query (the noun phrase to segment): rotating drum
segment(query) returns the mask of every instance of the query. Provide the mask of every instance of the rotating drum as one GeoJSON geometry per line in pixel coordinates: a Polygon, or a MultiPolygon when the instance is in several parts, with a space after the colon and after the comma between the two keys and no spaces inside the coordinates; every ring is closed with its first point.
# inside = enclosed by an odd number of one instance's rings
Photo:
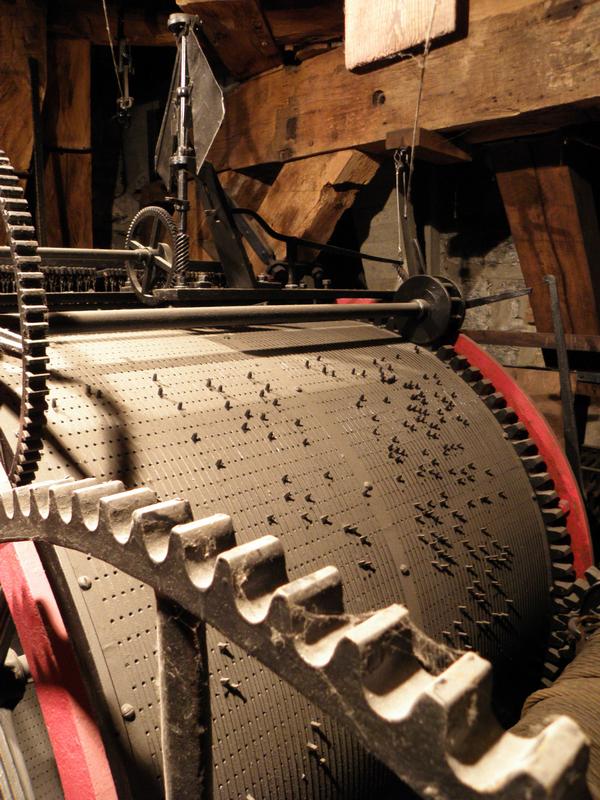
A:
{"type": "MultiPolygon", "coordinates": [[[[189,500],[196,518],[221,512],[231,515],[239,544],[269,533],[282,538],[291,580],[328,563],[341,570],[348,611],[358,613],[397,602],[407,605],[414,623],[432,637],[456,649],[475,649],[494,664],[496,709],[505,722],[513,718],[525,694],[541,682],[552,656],[563,644],[560,596],[574,576],[568,532],[548,464],[516,413],[475,366],[449,346],[435,353],[370,324],[337,322],[227,330],[141,327],[51,336],[49,428],[38,479],[91,476],[151,487],[162,500],[177,496],[189,500]]],[[[396,781],[343,730],[253,658],[208,629],[216,798],[314,798],[386,796],[396,781]]],[[[134,797],[161,798],[160,738],[156,690],[155,612],[152,592],[108,566],[76,552],[59,551],[58,558],[80,626],[76,639],[86,640],[98,702],[105,710],[104,736],[126,768],[134,797]],[[133,706],[134,719],[123,719],[123,705],[133,706]]],[[[18,366],[6,358],[0,366],[2,382],[16,394],[20,388],[18,366]]],[[[583,523],[577,533],[579,566],[589,566],[589,540],[583,523]]],[[[572,516],[578,517],[580,498],[573,496],[572,516]]]]}

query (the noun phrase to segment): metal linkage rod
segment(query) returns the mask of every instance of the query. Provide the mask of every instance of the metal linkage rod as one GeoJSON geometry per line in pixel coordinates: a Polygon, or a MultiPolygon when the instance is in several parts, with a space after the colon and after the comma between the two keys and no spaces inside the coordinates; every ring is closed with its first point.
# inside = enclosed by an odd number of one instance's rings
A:
{"type": "MultiPolygon", "coordinates": [[[[408,302],[346,305],[348,304],[279,305],[241,306],[200,308],[196,307],[72,311],[50,312],[49,323],[53,330],[75,328],[79,330],[112,327],[124,324],[131,326],[166,324],[184,324],[209,327],[325,321],[341,319],[378,319],[390,317],[423,317],[430,309],[430,303],[419,299],[408,302]]],[[[15,314],[1,315],[0,325],[18,321],[15,314]]]]}
{"type": "Polygon", "coordinates": [[[190,800],[212,800],[211,720],[208,660],[205,623],[172,601],[157,595],[157,621],[159,664],[159,685],[161,712],[161,731],[165,800],[177,800],[184,797],[190,800]]]}
{"type": "MultiPolygon", "coordinates": [[[[123,263],[126,259],[136,259],[141,260],[159,252],[148,248],[137,248],[133,250],[121,249],[82,248],[60,247],[38,247],[37,252],[45,265],[64,264],[71,262],[84,262],[96,261],[100,263],[113,262],[123,263]]],[[[9,246],[0,246],[0,262],[11,263],[11,256],[9,246]]]]}

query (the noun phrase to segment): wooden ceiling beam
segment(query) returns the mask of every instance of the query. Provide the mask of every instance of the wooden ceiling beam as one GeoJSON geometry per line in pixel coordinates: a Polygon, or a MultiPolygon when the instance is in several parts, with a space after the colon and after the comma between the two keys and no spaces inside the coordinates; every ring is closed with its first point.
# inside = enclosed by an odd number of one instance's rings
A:
{"type": "Polygon", "coordinates": [[[282,61],[280,50],[274,39],[259,0],[178,0],[178,4],[185,13],[196,14],[200,17],[204,34],[229,72],[238,79],[244,79],[280,65],[282,61]]]}
{"type": "MultiPolygon", "coordinates": [[[[584,4],[561,5],[562,13],[554,12],[544,0],[511,0],[507,4],[487,0],[471,1],[468,38],[432,50],[428,57],[419,122],[426,129],[442,131],[470,128],[485,122],[500,123],[523,115],[573,104],[600,104],[600,52],[588,43],[600,40],[600,0],[589,0],[584,4]]],[[[218,169],[235,169],[354,147],[382,145],[389,130],[413,126],[420,73],[419,64],[411,58],[359,76],[346,70],[342,47],[293,67],[274,71],[251,79],[227,94],[225,122],[210,155],[218,169]]]]}
{"type": "MultiPolygon", "coordinates": [[[[60,2],[48,4],[48,34],[67,38],[86,39],[96,45],[108,45],[108,37],[101,3],[82,3],[75,0],[61,0],[60,2]]],[[[167,30],[167,21],[168,15],[143,8],[140,1],[140,7],[136,8],[126,4],[123,21],[123,33],[129,44],[139,46],[175,46],[174,36],[167,30]]],[[[109,0],[107,4],[110,30],[114,41],[117,35],[119,3],[109,0]]]]}

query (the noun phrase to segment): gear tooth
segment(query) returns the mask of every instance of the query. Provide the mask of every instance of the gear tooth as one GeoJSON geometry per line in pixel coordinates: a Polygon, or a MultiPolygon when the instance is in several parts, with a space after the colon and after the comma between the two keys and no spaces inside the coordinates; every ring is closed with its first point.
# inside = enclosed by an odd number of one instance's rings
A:
{"type": "Polygon", "coordinates": [[[502,424],[507,425],[517,423],[519,419],[516,413],[512,407],[506,406],[495,412],[496,419],[502,424]]]}
{"type": "Polygon", "coordinates": [[[492,410],[502,408],[506,406],[506,400],[501,394],[497,392],[493,392],[488,395],[483,399],[488,408],[492,410]]]}
{"type": "Polygon", "coordinates": [[[100,498],[99,519],[98,528],[111,533],[114,538],[121,544],[125,544],[129,541],[132,525],[132,516],[134,511],[150,505],[156,501],[156,493],[147,488],[141,487],[139,488],[100,498]]]}
{"type": "Polygon", "coordinates": [[[560,501],[558,494],[552,489],[548,490],[544,490],[540,491],[536,490],[536,497],[538,502],[540,506],[546,507],[551,506],[557,506],[560,501]]]}
{"type": "Polygon", "coordinates": [[[550,544],[549,548],[552,562],[558,563],[563,562],[572,565],[573,561],[573,554],[571,548],[568,544],[550,544]]]}
{"type": "Polygon", "coordinates": [[[588,582],[590,586],[594,586],[595,584],[600,583],[600,569],[594,566],[592,566],[585,570],[585,577],[588,582]]]}
{"type": "Polygon", "coordinates": [[[206,590],[213,581],[215,564],[218,556],[236,546],[235,536],[231,517],[224,514],[216,514],[209,517],[174,526],[172,530],[168,559],[174,558],[184,565],[185,570],[191,582],[197,589],[206,590]]]}
{"type": "Polygon", "coordinates": [[[555,527],[562,525],[565,520],[565,515],[562,509],[555,507],[541,507],[540,509],[544,522],[548,525],[555,527]]]}
{"type": "Polygon", "coordinates": [[[223,591],[233,597],[240,613],[249,621],[256,622],[263,621],[268,611],[274,592],[288,581],[282,543],[274,536],[268,535],[245,544],[239,545],[219,555],[216,561],[214,583],[218,597],[217,602],[224,602],[223,591]]]}
{"type": "Polygon", "coordinates": [[[512,441],[512,443],[519,456],[523,457],[536,455],[538,452],[538,448],[534,441],[530,438],[525,438],[519,440],[519,439],[512,441]]]}
{"type": "Polygon", "coordinates": [[[546,527],[547,538],[551,545],[558,544],[570,544],[570,537],[566,528],[564,525],[553,526],[548,524],[546,527]]]}
{"type": "Polygon", "coordinates": [[[483,375],[479,369],[469,364],[463,371],[461,376],[466,382],[472,383],[483,379],[483,375]]]}
{"type": "Polygon", "coordinates": [[[451,752],[456,752],[466,745],[468,739],[489,727],[492,721],[490,707],[492,676],[490,663],[474,653],[465,653],[437,677],[429,693],[443,708],[445,735],[444,750],[451,752]]]}
{"type": "Polygon", "coordinates": [[[100,500],[104,497],[124,492],[124,484],[120,481],[116,480],[94,485],[86,486],[75,490],[73,497],[73,519],[87,527],[90,531],[97,527],[99,521],[100,505],[100,500]]]}
{"type": "MultiPolygon", "coordinates": [[[[324,665],[328,676],[345,675],[347,680],[353,684],[356,690],[375,689],[379,676],[383,674],[389,675],[392,686],[388,686],[388,695],[394,694],[393,690],[405,684],[408,674],[421,668],[413,653],[413,631],[407,609],[400,605],[393,605],[375,612],[366,619],[352,626],[341,635],[332,649],[329,662],[324,665]]],[[[433,682],[433,677],[425,673],[427,682],[433,682]]],[[[407,699],[403,696],[399,700],[404,705],[407,699]]],[[[372,702],[376,701],[378,695],[373,693],[372,702]]],[[[380,698],[384,703],[386,695],[381,693],[380,698]]],[[[396,716],[392,710],[389,716],[396,716]]]]}
{"type": "MultiPolygon", "coordinates": [[[[457,354],[452,357],[450,361],[450,365],[454,371],[460,374],[464,371],[470,366],[468,360],[463,356],[457,354]]],[[[468,381],[468,378],[465,379],[468,381]]]]}
{"type": "Polygon", "coordinates": [[[482,399],[492,395],[495,391],[495,388],[491,381],[487,379],[482,379],[475,382],[472,387],[475,392],[482,397],[482,399]]]}
{"type": "Polygon", "coordinates": [[[75,490],[97,485],[99,482],[95,477],[74,481],[66,481],[55,484],[49,488],[49,514],[53,517],[60,517],[63,521],[68,522],[72,519],[73,509],[73,498],[75,490]]]}
{"type": "Polygon", "coordinates": [[[453,358],[456,354],[455,348],[450,345],[444,345],[436,349],[435,353],[438,358],[443,361],[448,361],[453,358]]]}
{"type": "Polygon", "coordinates": [[[172,499],[135,509],[132,514],[132,523],[128,542],[133,541],[143,545],[153,563],[158,564],[164,561],[168,552],[172,529],[177,525],[189,523],[192,519],[191,508],[187,500],[172,499]]]}
{"type": "Polygon", "coordinates": [[[277,589],[273,597],[269,614],[269,622],[275,629],[301,634],[304,641],[309,645],[314,644],[317,640],[330,633],[342,624],[340,617],[344,612],[342,581],[338,570],[333,567],[326,567],[306,576],[285,584],[277,589]],[[304,609],[308,614],[299,614],[298,609],[304,609]]]}
{"type": "Polygon", "coordinates": [[[547,474],[547,467],[541,456],[537,453],[533,453],[531,454],[521,455],[521,461],[526,470],[531,474],[547,474]]]}
{"type": "Polygon", "coordinates": [[[504,424],[504,430],[510,440],[524,440],[528,438],[528,430],[522,422],[517,422],[510,424],[504,424]]]}

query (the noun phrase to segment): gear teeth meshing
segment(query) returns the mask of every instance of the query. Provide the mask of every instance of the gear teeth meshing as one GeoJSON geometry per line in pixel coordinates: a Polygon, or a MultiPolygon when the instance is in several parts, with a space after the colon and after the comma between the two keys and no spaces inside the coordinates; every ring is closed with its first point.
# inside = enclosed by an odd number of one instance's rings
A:
{"type": "MultiPolygon", "coordinates": [[[[516,411],[507,404],[504,396],[493,387],[490,393],[488,386],[483,396],[478,391],[478,382],[470,376],[479,370],[470,367],[468,359],[457,353],[451,345],[447,344],[433,352],[465,380],[492,412],[507,439],[511,442],[527,473],[545,525],[551,559],[552,601],[555,613],[549,635],[549,645],[557,637],[562,641],[568,642],[567,632],[569,600],[573,592],[573,583],[576,577],[573,565],[573,557],[570,545],[570,537],[565,526],[565,515],[559,504],[560,499],[554,488],[554,483],[533,439],[529,437],[526,425],[520,420],[516,411]]],[[[560,651],[561,661],[558,667],[553,658],[545,662],[543,669],[543,680],[547,682],[551,677],[559,674],[575,652],[567,643],[564,649],[560,651]]]]}
{"type": "Polygon", "coordinates": [[[35,231],[23,190],[8,158],[0,150],[0,209],[10,249],[20,324],[20,334],[23,347],[19,427],[14,452],[9,463],[3,464],[11,485],[25,484],[34,479],[42,448],[42,433],[45,422],[47,387],[47,307],[42,274],[39,270],[40,259],[37,253],[35,231]]]}
{"type": "MultiPolygon", "coordinates": [[[[423,796],[461,800],[510,800],[516,797],[556,800],[585,796],[586,739],[575,723],[564,717],[555,720],[536,736],[527,740],[501,730],[490,711],[491,666],[475,653],[460,654],[429,639],[412,624],[406,607],[395,605],[357,617],[344,613],[340,573],[330,566],[288,584],[282,543],[271,535],[237,547],[231,521],[225,514],[190,522],[188,504],[177,499],[153,504],[154,493],[143,488],[123,492],[120,482],[87,481],[47,483],[15,489],[0,496],[0,542],[28,539],[75,549],[102,560],[148,584],[154,591],[220,631],[226,638],[253,655],[327,713],[342,720],[374,755],[423,796]]],[[[561,641],[554,641],[545,675],[552,676],[561,641]]]]}

